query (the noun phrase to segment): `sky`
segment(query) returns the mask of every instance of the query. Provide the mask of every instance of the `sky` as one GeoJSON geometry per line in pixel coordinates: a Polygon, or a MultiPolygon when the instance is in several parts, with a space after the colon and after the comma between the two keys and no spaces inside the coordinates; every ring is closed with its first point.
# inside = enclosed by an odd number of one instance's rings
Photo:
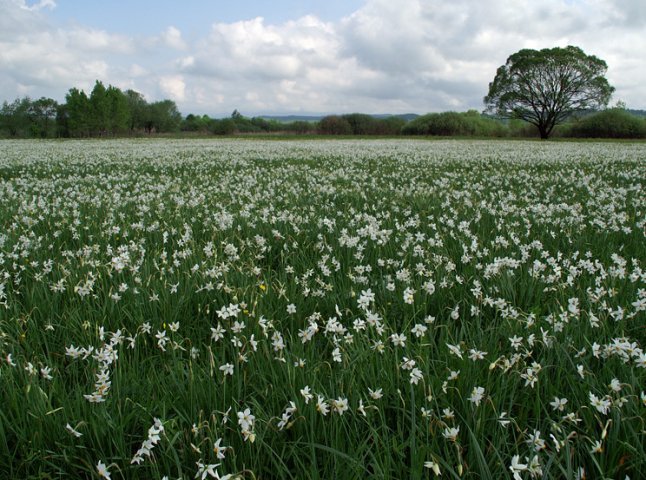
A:
{"type": "Polygon", "coordinates": [[[184,115],[189,113],[228,116],[235,108],[246,116],[275,114],[382,113],[421,113],[451,110],[484,109],[482,100],[497,70],[510,55],[523,48],[537,49],[573,45],[608,62],[607,80],[617,89],[611,103],[621,100],[631,108],[646,109],[646,0],[235,0],[108,0],[0,0],[0,101],[25,96],[36,98],[43,96],[62,101],[72,86],[90,92],[95,81],[141,92],[148,101],[172,99],[184,115]]]}

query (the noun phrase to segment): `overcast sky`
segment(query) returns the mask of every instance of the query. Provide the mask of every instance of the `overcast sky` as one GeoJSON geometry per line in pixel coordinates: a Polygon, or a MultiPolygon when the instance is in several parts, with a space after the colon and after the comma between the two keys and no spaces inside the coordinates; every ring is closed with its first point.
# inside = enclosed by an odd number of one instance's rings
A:
{"type": "Polygon", "coordinates": [[[622,99],[632,108],[646,108],[646,0],[231,0],[34,0],[0,0],[0,101],[27,95],[36,98],[46,95],[62,102],[68,89],[75,86],[90,92],[96,78],[125,90],[131,88],[144,94],[149,101],[171,98],[183,113],[205,113],[215,116],[227,115],[236,108],[245,115],[299,113],[424,113],[433,111],[483,109],[482,100],[498,66],[519,49],[574,45],[605,60],[609,67],[607,77],[616,90],[612,103],[622,99]]]}

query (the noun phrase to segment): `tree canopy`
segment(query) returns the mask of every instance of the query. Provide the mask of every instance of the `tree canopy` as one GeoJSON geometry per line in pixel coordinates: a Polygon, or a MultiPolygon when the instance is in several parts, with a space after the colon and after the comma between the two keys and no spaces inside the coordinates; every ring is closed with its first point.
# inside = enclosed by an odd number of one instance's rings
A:
{"type": "Polygon", "coordinates": [[[569,117],[573,112],[603,107],[607,104],[614,90],[605,77],[607,66],[604,61],[594,56],[586,55],[579,47],[569,46],[568,47],[537,50],[524,49],[510,56],[504,65],[498,68],[495,78],[489,85],[489,93],[484,99],[488,111],[507,118],[518,118],[537,126],[542,139],[548,138],[554,127],[569,117]]]}

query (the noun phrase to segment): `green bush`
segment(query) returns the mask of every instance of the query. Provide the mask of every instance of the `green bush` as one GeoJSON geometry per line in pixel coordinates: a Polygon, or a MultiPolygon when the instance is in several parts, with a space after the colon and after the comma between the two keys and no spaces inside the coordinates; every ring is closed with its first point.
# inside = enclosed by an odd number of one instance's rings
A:
{"type": "Polygon", "coordinates": [[[573,124],[570,129],[569,136],[587,138],[646,138],[646,121],[620,108],[611,108],[589,116],[573,124]]]}
{"type": "Polygon", "coordinates": [[[376,118],[367,114],[354,113],[341,116],[342,119],[347,121],[351,127],[353,135],[400,135],[402,127],[407,123],[402,118],[394,116],[383,118],[376,118]]]}
{"type": "Polygon", "coordinates": [[[219,135],[230,135],[236,132],[236,124],[233,119],[229,118],[218,120],[213,120],[211,124],[211,130],[214,134],[219,135]]]}
{"type": "Polygon", "coordinates": [[[352,125],[344,118],[339,116],[333,115],[328,116],[320,120],[318,127],[318,132],[322,134],[331,135],[353,135],[353,130],[352,125]]]}
{"type": "Polygon", "coordinates": [[[496,120],[484,117],[474,110],[463,113],[454,112],[432,113],[421,116],[405,125],[402,129],[402,133],[408,135],[426,135],[449,136],[505,136],[507,132],[504,124],[496,120]]]}

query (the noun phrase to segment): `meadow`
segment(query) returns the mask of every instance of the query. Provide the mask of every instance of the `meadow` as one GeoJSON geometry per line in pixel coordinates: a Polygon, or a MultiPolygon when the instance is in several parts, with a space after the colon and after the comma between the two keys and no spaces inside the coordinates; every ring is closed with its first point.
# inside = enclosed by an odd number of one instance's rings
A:
{"type": "Polygon", "coordinates": [[[477,479],[644,478],[646,441],[646,144],[501,141],[351,140],[289,141],[283,140],[167,140],[0,141],[0,478],[226,479],[366,479],[450,478],[477,479]]]}

